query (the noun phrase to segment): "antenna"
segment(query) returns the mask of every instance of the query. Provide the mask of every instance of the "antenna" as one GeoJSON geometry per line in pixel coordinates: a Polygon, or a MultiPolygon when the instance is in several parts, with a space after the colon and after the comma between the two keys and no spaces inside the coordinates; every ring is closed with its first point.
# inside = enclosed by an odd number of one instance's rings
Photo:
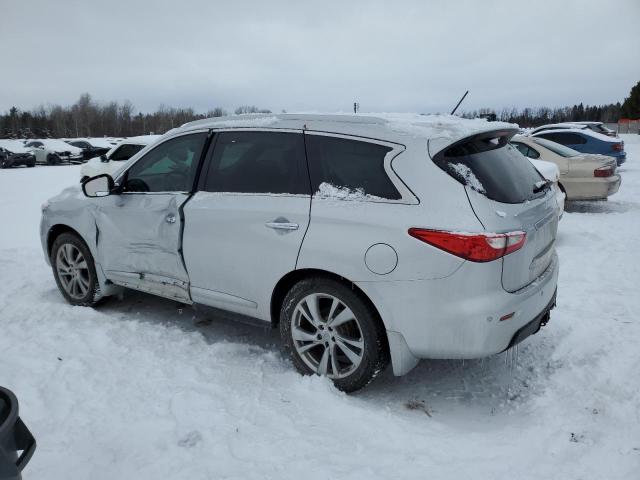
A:
{"type": "Polygon", "coordinates": [[[466,97],[469,92],[468,90],[467,90],[450,114],[453,115],[458,108],[462,102],[466,97]]]}

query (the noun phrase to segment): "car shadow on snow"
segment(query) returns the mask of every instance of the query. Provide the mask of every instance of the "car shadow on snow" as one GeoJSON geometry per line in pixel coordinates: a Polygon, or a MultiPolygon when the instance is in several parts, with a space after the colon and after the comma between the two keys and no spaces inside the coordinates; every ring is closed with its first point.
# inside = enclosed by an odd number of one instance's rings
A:
{"type": "Polygon", "coordinates": [[[606,201],[571,201],[565,203],[565,211],[569,213],[623,213],[634,210],[640,209],[640,204],[635,202],[619,201],[606,201]]]}
{"type": "MultiPolygon", "coordinates": [[[[387,404],[391,409],[422,412],[426,418],[438,416],[452,418],[446,414],[471,409],[494,415],[521,405],[535,392],[544,388],[543,378],[547,377],[555,368],[548,360],[556,347],[552,335],[545,335],[544,331],[527,339],[519,346],[506,352],[478,360],[423,360],[413,370],[403,377],[394,377],[390,366],[373,382],[363,390],[353,395],[368,403],[387,404]]],[[[280,354],[290,369],[295,368],[287,359],[288,355],[281,343],[278,329],[238,321],[237,317],[215,309],[188,306],[140,292],[128,290],[120,300],[110,300],[100,307],[100,311],[125,319],[171,326],[179,328],[186,332],[199,332],[207,343],[230,342],[251,345],[280,354]]]]}

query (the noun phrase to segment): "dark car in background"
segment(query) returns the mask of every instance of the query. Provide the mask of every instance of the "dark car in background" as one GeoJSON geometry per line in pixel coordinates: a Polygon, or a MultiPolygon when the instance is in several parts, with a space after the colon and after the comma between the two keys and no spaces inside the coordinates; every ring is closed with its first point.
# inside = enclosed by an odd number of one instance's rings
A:
{"type": "Polygon", "coordinates": [[[107,153],[113,146],[112,144],[103,139],[94,139],[88,138],[86,139],[66,139],[65,142],[82,150],[83,160],[88,160],[92,158],[100,156],[107,153]]]}
{"type": "Polygon", "coordinates": [[[21,141],[15,140],[0,140],[0,168],[6,168],[23,165],[29,167],[35,166],[36,160],[35,155],[28,149],[24,145],[21,141]]]}

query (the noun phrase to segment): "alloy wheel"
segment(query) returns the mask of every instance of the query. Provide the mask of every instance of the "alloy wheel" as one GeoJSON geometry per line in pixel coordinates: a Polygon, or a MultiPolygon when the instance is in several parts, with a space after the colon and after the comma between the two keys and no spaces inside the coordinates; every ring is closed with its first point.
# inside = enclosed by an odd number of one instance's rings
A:
{"type": "Polygon", "coordinates": [[[303,362],[315,373],[334,379],[338,379],[346,377],[355,371],[362,362],[365,349],[365,344],[360,323],[350,308],[338,298],[332,295],[319,293],[314,293],[306,296],[299,302],[294,311],[291,320],[291,336],[293,340],[293,345],[303,362]]]}
{"type": "Polygon", "coordinates": [[[75,299],[81,299],[87,296],[90,285],[90,277],[89,268],[85,258],[81,251],[74,245],[70,243],[64,243],[58,250],[56,258],[56,268],[61,285],[69,296],[75,299]]]}

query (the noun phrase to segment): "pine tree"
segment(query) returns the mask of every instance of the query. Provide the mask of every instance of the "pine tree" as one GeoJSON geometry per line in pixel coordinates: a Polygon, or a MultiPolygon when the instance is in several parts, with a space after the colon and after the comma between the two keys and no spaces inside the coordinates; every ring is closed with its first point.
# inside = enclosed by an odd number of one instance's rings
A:
{"type": "Polygon", "coordinates": [[[640,80],[636,85],[632,87],[629,97],[626,97],[621,109],[621,113],[622,117],[632,119],[640,119],[640,80]]]}

